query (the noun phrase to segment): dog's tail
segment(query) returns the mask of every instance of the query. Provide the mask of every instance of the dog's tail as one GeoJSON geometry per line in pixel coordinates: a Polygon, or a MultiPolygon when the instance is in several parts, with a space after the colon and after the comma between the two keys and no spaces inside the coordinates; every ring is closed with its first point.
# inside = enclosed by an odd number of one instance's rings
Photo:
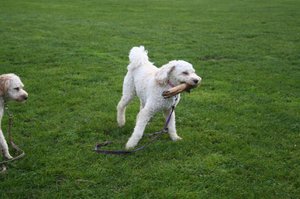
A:
{"type": "Polygon", "coordinates": [[[147,53],[149,53],[145,50],[144,46],[139,46],[141,47],[134,47],[130,50],[129,57],[130,64],[128,66],[128,70],[133,70],[139,67],[140,66],[145,64],[149,62],[149,59],[147,53]]]}

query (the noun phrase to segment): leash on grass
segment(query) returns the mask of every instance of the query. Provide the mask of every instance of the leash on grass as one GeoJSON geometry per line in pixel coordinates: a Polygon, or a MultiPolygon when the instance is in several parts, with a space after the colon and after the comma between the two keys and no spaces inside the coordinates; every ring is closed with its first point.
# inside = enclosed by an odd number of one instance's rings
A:
{"type": "Polygon", "coordinates": [[[6,170],[6,164],[16,160],[20,159],[25,156],[25,152],[19,147],[15,144],[13,140],[11,131],[13,124],[13,115],[9,110],[7,105],[5,105],[5,108],[9,118],[8,123],[8,135],[9,143],[11,144],[12,148],[16,150],[16,151],[20,154],[10,159],[6,159],[6,160],[0,162],[0,166],[2,166],[2,170],[0,170],[0,172],[2,172],[6,170]]]}
{"type": "Polygon", "coordinates": [[[162,135],[167,133],[168,131],[168,125],[171,119],[171,117],[175,109],[176,103],[178,99],[178,97],[176,94],[175,98],[174,103],[171,108],[171,110],[164,125],[163,129],[157,132],[150,134],[146,135],[149,137],[153,137],[152,138],[148,143],[144,145],[139,147],[132,150],[108,150],[100,149],[103,147],[113,143],[114,142],[108,141],[104,141],[106,142],[96,144],[94,150],[96,153],[110,155],[127,155],[132,154],[141,150],[158,140],[162,135]]]}

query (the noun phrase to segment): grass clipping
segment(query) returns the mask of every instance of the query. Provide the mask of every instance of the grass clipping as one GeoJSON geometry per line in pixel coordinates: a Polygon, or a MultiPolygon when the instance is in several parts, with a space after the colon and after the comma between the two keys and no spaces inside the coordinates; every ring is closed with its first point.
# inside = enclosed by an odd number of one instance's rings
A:
{"type": "Polygon", "coordinates": [[[185,83],[183,83],[179,85],[171,88],[168,90],[163,92],[162,95],[165,98],[169,98],[178,94],[184,91],[190,92],[190,90],[198,86],[196,85],[192,85],[185,83]]]}

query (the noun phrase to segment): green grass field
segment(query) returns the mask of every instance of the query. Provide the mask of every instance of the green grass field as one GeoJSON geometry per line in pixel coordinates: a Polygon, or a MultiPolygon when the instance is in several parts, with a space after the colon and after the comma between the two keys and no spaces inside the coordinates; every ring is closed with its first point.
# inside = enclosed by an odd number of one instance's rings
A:
{"type": "MultiPolygon", "coordinates": [[[[88,0],[61,1],[31,0],[0,0],[0,74],[13,72],[20,75],[30,96],[26,104],[8,103],[16,118],[13,130],[15,140],[27,153],[25,159],[9,164],[8,173],[0,175],[0,198],[195,198],[300,198],[300,69],[300,2],[296,0],[255,0],[251,1],[237,0],[159,0],[140,1],[134,0],[88,0]],[[177,110],[177,130],[183,141],[173,143],[166,135],[145,150],[130,156],[108,156],[96,154],[91,150],[98,141],[110,140],[115,142],[111,148],[122,149],[133,130],[139,105],[136,99],[127,110],[127,122],[125,128],[118,128],[116,121],[116,106],[121,96],[122,84],[128,62],[128,51],[135,45],[145,45],[151,59],[158,67],[173,59],[183,59],[193,64],[197,72],[203,79],[201,87],[188,94],[183,94],[177,110]]],[[[162,128],[164,121],[160,113],[149,124],[145,133],[151,133],[162,128]]],[[[7,130],[7,115],[2,122],[2,130],[7,130]]],[[[148,143],[147,137],[140,144],[148,143]]]]}

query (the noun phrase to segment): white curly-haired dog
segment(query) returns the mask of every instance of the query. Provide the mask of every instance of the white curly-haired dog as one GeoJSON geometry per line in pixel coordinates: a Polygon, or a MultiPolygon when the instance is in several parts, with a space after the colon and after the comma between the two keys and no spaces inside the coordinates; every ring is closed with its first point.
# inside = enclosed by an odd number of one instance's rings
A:
{"type": "MultiPolygon", "coordinates": [[[[194,68],[190,63],[180,60],[171,61],[160,68],[158,68],[149,61],[147,53],[143,46],[138,47],[133,47],[129,54],[130,63],[127,67],[128,71],[124,79],[122,97],[117,107],[117,122],[120,127],[125,125],[125,110],[130,101],[137,95],[140,100],[140,111],[137,117],[136,125],[133,132],[126,145],[126,149],[134,148],[142,137],[146,126],[149,121],[154,114],[159,111],[163,111],[165,118],[169,116],[172,106],[175,102],[175,98],[164,99],[162,96],[163,91],[167,90],[182,83],[187,83],[191,85],[196,85],[200,83],[201,79],[195,72],[194,68]]],[[[170,138],[174,141],[181,139],[176,133],[175,120],[175,111],[171,117],[168,126],[168,131],[170,138]]],[[[180,99],[180,97],[179,94],[176,106],[180,99]]]]}
{"type": "Polygon", "coordinates": [[[28,96],[28,94],[23,88],[24,86],[20,79],[17,75],[13,74],[2,74],[4,75],[0,75],[0,148],[5,158],[9,159],[13,158],[12,157],[9,152],[7,143],[1,129],[1,122],[4,112],[4,103],[8,100],[14,100],[19,102],[23,102],[27,100],[28,96]]]}

